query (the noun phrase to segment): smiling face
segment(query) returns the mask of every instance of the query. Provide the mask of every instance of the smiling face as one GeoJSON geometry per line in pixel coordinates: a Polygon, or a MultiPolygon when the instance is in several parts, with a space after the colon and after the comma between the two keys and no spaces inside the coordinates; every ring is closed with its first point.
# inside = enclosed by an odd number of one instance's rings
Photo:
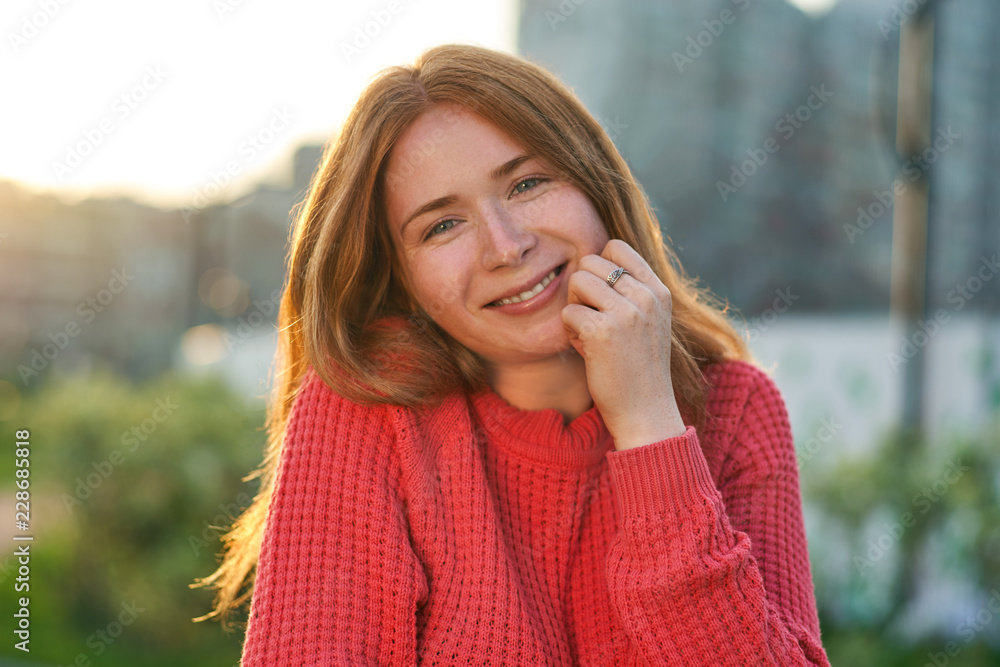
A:
{"type": "Polygon", "coordinates": [[[577,270],[580,257],[601,252],[608,240],[608,233],[590,199],[576,186],[560,178],[553,165],[530,153],[492,123],[461,106],[441,103],[415,120],[403,133],[390,154],[387,167],[386,214],[400,264],[413,298],[446,332],[492,365],[528,362],[551,356],[568,347],[568,338],[560,312],[567,302],[568,276],[577,270]]]}

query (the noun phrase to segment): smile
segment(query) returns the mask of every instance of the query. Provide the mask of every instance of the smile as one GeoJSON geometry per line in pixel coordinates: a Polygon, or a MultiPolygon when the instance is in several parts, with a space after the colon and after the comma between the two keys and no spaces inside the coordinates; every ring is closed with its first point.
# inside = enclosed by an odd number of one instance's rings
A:
{"type": "Polygon", "coordinates": [[[563,267],[561,266],[553,270],[532,288],[517,295],[501,299],[490,304],[490,306],[503,306],[522,302],[536,296],[544,290],[556,277],[561,271],[563,267]]]}

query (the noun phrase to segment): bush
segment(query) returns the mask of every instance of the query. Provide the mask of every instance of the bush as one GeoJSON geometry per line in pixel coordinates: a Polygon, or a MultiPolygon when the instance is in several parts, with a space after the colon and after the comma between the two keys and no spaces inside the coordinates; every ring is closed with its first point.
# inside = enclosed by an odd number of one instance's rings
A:
{"type": "MultiPolygon", "coordinates": [[[[3,424],[9,447],[16,429],[31,429],[31,527],[31,657],[66,665],[78,660],[94,664],[201,665],[235,664],[240,656],[241,634],[224,634],[217,623],[193,623],[191,619],[210,610],[211,592],[189,590],[191,581],[214,570],[222,529],[250,500],[256,489],[241,478],[259,463],[265,441],[263,405],[248,405],[218,379],[186,379],[168,374],[139,387],[106,372],[83,378],[50,383],[25,399],[18,413],[3,424]]],[[[4,487],[13,490],[13,457],[2,458],[4,487]]],[[[27,657],[7,643],[0,650],[8,656],[27,657]]],[[[0,576],[10,579],[17,569],[6,568],[0,559],[0,576]]]]}
{"type": "Polygon", "coordinates": [[[1000,617],[970,622],[994,594],[1000,595],[1000,460],[1000,423],[995,424],[980,437],[929,440],[899,432],[887,438],[883,447],[866,457],[803,466],[802,487],[811,521],[812,568],[825,642],[832,664],[859,664],[858,656],[868,654],[865,664],[923,664],[930,661],[928,653],[969,666],[1000,664],[1000,617]],[[916,662],[892,660],[889,655],[910,655],[916,662]],[[874,645],[879,645],[882,657],[873,659],[874,645]],[[945,652],[949,642],[953,642],[951,656],[945,652]]]}

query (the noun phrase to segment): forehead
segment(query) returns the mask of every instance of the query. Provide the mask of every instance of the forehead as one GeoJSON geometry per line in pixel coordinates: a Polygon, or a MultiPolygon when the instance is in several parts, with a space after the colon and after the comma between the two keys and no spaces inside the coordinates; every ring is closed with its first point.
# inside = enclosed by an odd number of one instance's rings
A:
{"type": "Polygon", "coordinates": [[[398,230],[410,212],[427,201],[449,195],[461,195],[469,186],[488,178],[489,171],[525,151],[524,147],[487,119],[462,106],[448,103],[436,105],[413,121],[402,133],[390,153],[386,171],[386,207],[391,228],[398,230]]]}
{"type": "Polygon", "coordinates": [[[409,124],[399,137],[390,156],[390,165],[393,160],[420,163],[440,152],[474,139],[480,142],[500,143],[515,147],[519,144],[491,121],[466,107],[455,103],[441,103],[432,107],[409,124]]]}

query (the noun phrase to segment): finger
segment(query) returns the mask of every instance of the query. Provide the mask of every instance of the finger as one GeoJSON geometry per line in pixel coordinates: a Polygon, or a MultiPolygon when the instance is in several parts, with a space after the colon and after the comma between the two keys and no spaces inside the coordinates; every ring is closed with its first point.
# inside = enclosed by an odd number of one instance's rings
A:
{"type": "MultiPolygon", "coordinates": [[[[587,270],[602,280],[617,293],[630,299],[639,295],[634,290],[642,288],[642,283],[638,281],[629,273],[622,273],[612,286],[608,281],[612,273],[622,265],[616,264],[598,255],[588,255],[581,258],[579,265],[581,269],[587,270]]],[[[628,267],[623,267],[626,271],[628,267]]]]}
{"type": "MultiPolygon", "coordinates": [[[[599,337],[601,331],[605,329],[604,324],[607,317],[598,311],[579,304],[569,304],[561,310],[562,321],[572,334],[571,339],[575,338],[584,343],[599,337]]],[[[575,348],[582,353],[583,347],[574,344],[575,348]]]]}
{"type": "Polygon", "coordinates": [[[627,276],[622,276],[615,285],[615,289],[626,293],[631,301],[639,308],[645,308],[654,300],[669,309],[672,298],[669,290],[651,268],[641,255],[625,242],[617,239],[613,239],[606,244],[601,256],[613,263],[617,263],[630,272],[633,280],[622,283],[627,276]],[[644,292],[637,289],[639,285],[645,287],[644,292]],[[633,285],[636,289],[629,291],[633,285]]]}
{"type": "Polygon", "coordinates": [[[579,262],[579,269],[590,272],[595,276],[606,282],[611,273],[620,266],[599,255],[584,255],[579,262]]]}
{"type": "MultiPolygon", "coordinates": [[[[622,273],[613,285],[607,282],[608,276],[621,266],[600,256],[594,255],[588,255],[580,259],[580,267],[586,269],[600,278],[604,283],[603,292],[614,294],[622,298],[618,300],[612,299],[607,301],[607,305],[600,310],[607,311],[614,309],[619,313],[624,313],[621,309],[625,304],[621,299],[638,308],[645,309],[656,297],[654,290],[656,286],[651,286],[640,281],[630,274],[622,273]]],[[[657,278],[656,285],[660,284],[657,278]]]]}
{"type": "Polygon", "coordinates": [[[645,284],[653,282],[659,282],[658,278],[641,255],[629,245],[620,239],[612,239],[606,245],[601,254],[602,258],[612,263],[614,267],[621,266],[627,270],[636,281],[645,284]]]}
{"type": "MultiPolygon", "coordinates": [[[[611,311],[620,304],[616,302],[626,298],[614,289],[610,289],[605,279],[593,271],[582,268],[585,261],[581,260],[579,269],[569,276],[568,291],[568,303],[578,303],[605,312],[611,311]]],[[[605,264],[609,262],[596,256],[587,256],[605,264]]],[[[609,270],[614,270],[615,266],[609,270]]]]}

